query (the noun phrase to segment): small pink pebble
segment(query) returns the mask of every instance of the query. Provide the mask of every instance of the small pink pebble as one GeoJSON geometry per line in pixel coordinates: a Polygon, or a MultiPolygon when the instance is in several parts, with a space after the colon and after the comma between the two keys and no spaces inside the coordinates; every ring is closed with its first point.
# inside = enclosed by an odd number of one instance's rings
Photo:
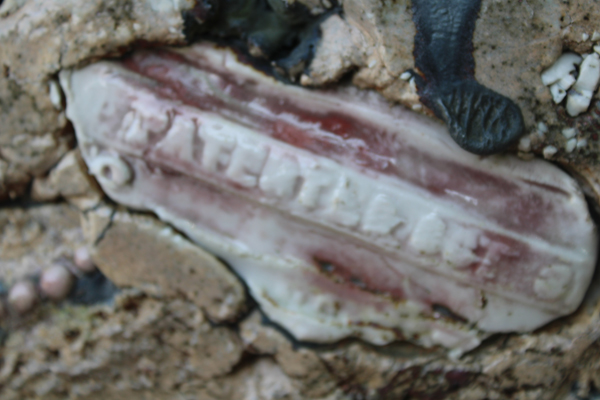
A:
{"type": "Polygon", "coordinates": [[[95,266],[91,257],[91,255],[87,247],[80,247],[75,250],[74,257],[74,263],[82,272],[86,273],[90,273],[95,270],[95,266]]]}
{"type": "Polygon", "coordinates": [[[60,265],[55,265],[43,271],[40,280],[40,287],[42,292],[49,298],[53,300],[60,300],[66,297],[69,293],[73,284],[74,277],[68,270],[68,269],[60,265]]]}
{"type": "Polygon", "coordinates": [[[36,289],[34,285],[31,281],[22,281],[15,284],[10,290],[8,296],[8,302],[17,312],[21,313],[25,313],[31,310],[35,304],[37,300],[37,294],[36,289]]]}

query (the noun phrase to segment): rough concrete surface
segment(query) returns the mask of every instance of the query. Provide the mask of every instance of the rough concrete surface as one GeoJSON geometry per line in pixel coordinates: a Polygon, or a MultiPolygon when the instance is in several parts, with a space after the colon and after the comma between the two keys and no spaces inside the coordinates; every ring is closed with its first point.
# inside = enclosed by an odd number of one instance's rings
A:
{"type": "MultiPolygon", "coordinates": [[[[302,399],[395,399],[399,398],[506,399],[551,399],[563,387],[570,389],[577,381],[577,392],[584,399],[600,380],[597,340],[600,336],[600,282],[597,278],[584,304],[574,315],[555,322],[533,334],[499,335],[490,339],[481,347],[457,360],[450,360],[442,349],[427,350],[403,343],[376,348],[358,341],[349,341],[329,346],[316,346],[295,342],[263,318],[258,310],[236,316],[239,324],[213,323],[211,313],[215,298],[187,296],[178,276],[166,272],[164,262],[146,262],[146,277],[159,276],[164,294],[145,284],[136,288],[130,271],[119,274],[106,268],[107,274],[116,276],[123,289],[111,302],[85,307],[67,302],[56,305],[45,301],[31,315],[14,317],[3,325],[5,335],[0,372],[0,399],[120,398],[161,399],[178,394],[185,398],[228,399],[279,398],[302,399]],[[182,292],[175,295],[167,291],[179,283],[182,292]]],[[[53,240],[38,238],[34,245],[28,238],[29,254],[2,252],[3,272],[22,270],[31,254],[52,254],[49,245],[60,249],[49,262],[69,262],[73,248],[81,245],[83,230],[77,226],[77,211],[72,205],[60,204],[7,211],[21,215],[19,220],[40,225],[53,240]],[[53,229],[64,233],[59,237],[46,225],[55,217],[53,229]],[[23,260],[22,265],[14,266],[15,260],[23,260]]],[[[97,242],[93,255],[111,258],[103,246],[125,230],[128,236],[119,236],[122,242],[147,246],[158,249],[166,245],[164,231],[175,234],[152,217],[132,215],[99,208],[82,215],[88,226],[91,212],[106,216],[103,239],[97,242]]],[[[200,276],[216,267],[211,263],[197,266],[200,276]]],[[[197,251],[184,244],[178,258],[197,251]]],[[[221,270],[221,278],[231,285],[229,272],[221,270]]],[[[114,252],[115,257],[127,257],[127,252],[114,252]]],[[[135,264],[136,260],[126,260],[121,266],[135,264]]],[[[239,283],[233,283],[234,293],[239,289],[239,283]]]]}
{"type": "MultiPolygon", "coordinates": [[[[579,311],[532,333],[497,335],[458,360],[449,359],[444,349],[424,349],[401,342],[379,348],[354,340],[323,346],[297,342],[262,316],[241,282],[224,264],[151,215],[133,214],[105,199],[81,162],[56,77],[59,70],[122,54],[137,46],[185,45],[183,12],[199,4],[191,0],[0,0],[0,267],[0,399],[269,399],[592,399],[600,392],[600,277],[596,277],[579,311]],[[112,296],[89,295],[100,300],[82,306],[75,295],[57,304],[41,296],[34,311],[21,315],[8,306],[6,293],[14,283],[25,280],[38,284],[40,272],[55,265],[72,266],[77,248],[88,248],[97,267],[120,288],[112,296]]],[[[517,101],[525,117],[529,144],[513,150],[525,158],[546,155],[581,179],[594,207],[600,204],[599,136],[600,106],[597,88],[589,110],[577,117],[567,116],[563,104],[555,105],[539,75],[565,51],[588,54],[600,43],[600,9],[596,0],[483,0],[473,39],[477,81],[517,101]],[[586,143],[569,152],[563,129],[576,127],[576,138],[586,143]],[[543,151],[550,145],[558,150],[554,153],[543,151]]],[[[340,12],[321,22],[321,40],[299,83],[309,86],[331,85],[340,80],[381,92],[388,99],[427,114],[410,82],[400,76],[414,65],[412,53],[414,33],[410,1],[343,0],[340,12]]],[[[94,292],[94,286],[83,286],[85,291],[94,292]]]]}
{"type": "Polygon", "coordinates": [[[116,212],[108,207],[88,211],[83,217],[83,223],[89,242],[93,244],[92,259],[108,278],[118,286],[132,286],[145,287],[157,295],[171,297],[180,294],[200,306],[211,320],[221,322],[234,319],[243,312],[245,301],[244,288],[234,275],[219,261],[213,256],[202,250],[164,224],[149,216],[139,215],[132,215],[126,212],[116,212]]]}
{"type": "Polygon", "coordinates": [[[191,7],[187,1],[180,1],[46,1],[35,1],[5,1],[0,8],[0,121],[0,198],[14,198],[22,194],[32,177],[42,175],[74,144],[70,132],[65,130],[67,122],[62,109],[62,100],[55,76],[62,69],[102,57],[117,56],[137,43],[184,44],[182,10],[191,7]]]}
{"type": "MultiPolygon", "coordinates": [[[[548,88],[543,85],[539,75],[554,63],[563,52],[589,53],[599,44],[600,36],[593,40],[595,32],[600,32],[600,10],[594,2],[582,1],[513,1],[483,0],[473,39],[473,53],[475,60],[475,78],[484,85],[512,99],[521,107],[531,142],[531,151],[539,155],[546,146],[553,145],[559,150],[552,158],[579,170],[598,163],[598,125],[591,126],[590,120],[596,121],[600,118],[594,111],[599,109],[597,92],[588,112],[574,118],[565,113],[564,104],[554,105],[548,88]],[[578,131],[577,138],[586,140],[588,144],[570,152],[565,149],[567,140],[561,133],[563,128],[576,127],[578,131]],[[538,135],[538,123],[544,123],[548,128],[546,135],[538,135]]],[[[409,82],[400,78],[402,73],[414,67],[412,54],[415,29],[412,18],[410,1],[380,2],[365,0],[344,1],[343,18],[326,22],[323,26],[323,41],[308,72],[301,81],[307,85],[331,83],[350,71],[353,83],[361,87],[376,89],[389,99],[400,102],[418,111],[429,112],[420,106],[418,98],[409,82]]]]}

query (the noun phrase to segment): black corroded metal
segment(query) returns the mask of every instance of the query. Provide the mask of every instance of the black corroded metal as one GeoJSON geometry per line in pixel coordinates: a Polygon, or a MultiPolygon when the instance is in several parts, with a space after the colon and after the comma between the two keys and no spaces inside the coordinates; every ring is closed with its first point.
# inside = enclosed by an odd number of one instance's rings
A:
{"type": "Polygon", "coordinates": [[[300,2],[288,2],[281,0],[196,0],[193,8],[182,13],[185,23],[184,33],[189,43],[209,37],[213,40],[223,41],[251,55],[256,61],[265,60],[274,68],[273,74],[285,81],[296,81],[298,77],[310,63],[317,45],[321,38],[320,23],[332,14],[340,12],[337,6],[320,15],[312,15],[309,9],[300,2]]]}
{"type": "Polygon", "coordinates": [[[524,126],[523,118],[520,109],[512,100],[481,85],[474,79],[474,64],[472,37],[482,0],[413,0],[413,20],[416,26],[414,49],[415,65],[420,74],[413,74],[421,101],[448,125],[450,135],[462,148],[475,154],[486,155],[504,150],[522,134],[524,126]]]}

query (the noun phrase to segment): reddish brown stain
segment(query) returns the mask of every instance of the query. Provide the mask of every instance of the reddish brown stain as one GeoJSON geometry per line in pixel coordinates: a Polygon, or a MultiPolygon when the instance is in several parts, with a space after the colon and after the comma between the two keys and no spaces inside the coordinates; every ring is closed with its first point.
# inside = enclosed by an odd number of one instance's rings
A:
{"type": "Polygon", "coordinates": [[[317,111],[304,108],[283,93],[266,93],[253,81],[241,81],[230,73],[218,70],[200,57],[193,62],[173,53],[165,52],[142,52],[125,60],[124,65],[128,68],[155,80],[158,86],[154,89],[159,95],[200,109],[217,113],[272,137],[292,145],[361,170],[366,169],[403,179],[424,189],[436,197],[468,207],[473,212],[490,218],[503,227],[537,235],[550,241],[557,240],[554,231],[545,228],[550,219],[569,219],[567,212],[557,206],[552,196],[562,196],[563,192],[548,185],[532,187],[531,182],[517,182],[438,158],[403,142],[377,125],[343,112],[317,111]],[[210,82],[236,101],[228,102],[217,96],[197,90],[200,83],[180,71],[191,67],[200,68],[214,74],[210,82]],[[269,111],[271,115],[262,114],[246,106],[253,101],[258,102],[269,111]],[[466,197],[478,203],[469,202],[466,197]],[[493,199],[503,199],[499,203],[493,199]],[[286,120],[280,117],[285,114],[286,120]]]}

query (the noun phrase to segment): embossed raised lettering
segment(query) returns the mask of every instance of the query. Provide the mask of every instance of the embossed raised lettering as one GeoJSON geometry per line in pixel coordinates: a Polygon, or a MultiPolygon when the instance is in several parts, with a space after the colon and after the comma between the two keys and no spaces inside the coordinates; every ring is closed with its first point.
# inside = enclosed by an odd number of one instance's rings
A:
{"type": "Polygon", "coordinates": [[[156,150],[184,161],[190,162],[194,162],[194,140],[196,133],[196,126],[194,122],[182,116],[176,116],[174,119],[171,127],[164,138],[156,144],[156,150]]]}
{"type": "Polygon", "coordinates": [[[413,248],[422,254],[427,255],[431,255],[436,254],[440,251],[446,229],[446,224],[435,212],[427,215],[418,221],[413,231],[409,242],[413,248]]]}
{"type": "Polygon", "coordinates": [[[147,130],[143,129],[142,124],[142,118],[141,114],[136,111],[132,110],[127,113],[123,119],[121,129],[117,133],[117,137],[121,139],[125,142],[132,144],[139,144],[143,145],[147,144],[148,140],[148,134],[147,130]]]}
{"type": "Polygon", "coordinates": [[[507,155],[499,159],[480,159],[453,146],[442,127],[398,107],[390,112],[389,104],[349,92],[307,90],[282,84],[239,63],[235,54],[200,43],[191,48],[138,53],[126,62],[104,62],[60,74],[68,101],[67,116],[73,120],[82,154],[108,197],[133,209],[152,211],[229,264],[244,281],[263,312],[301,340],[330,342],[354,335],[377,345],[405,337],[427,346],[439,344],[463,351],[471,349],[493,332],[530,331],[577,308],[592,277],[597,249],[596,234],[582,193],[564,172],[539,160],[526,162],[507,155]],[[200,81],[226,84],[229,89],[217,93],[206,86],[188,86],[187,71],[200,81]],[[432,304],[440,304],[467,322],[440,317],[432,304]],[[190,60],[183,69],[179,64],[182,58],[190,60]],[[155,80],[167,90],[156,91],[155,80]],[[167,82],[162,71],[171,68],[167,82]]]}
{"type": "Polygon", "coordinates": [[[443,250],[443,259],[453,268],[462,268],[466,267],[480,259],[474,252],[478,244],[479,234],[479,230],[467,228],[460,226],[453,226],[449,228],[444,241],[443,250]]]}
{"type": "Polygon", "coordinates": [[[255,141],[249,138],[245,138],[237,141],[237,145],[233,151],[229,167],[226,171],[226,175],[232,180],[246,187],[253,187],[257,185],[258,179],[268,154],[268,148],[262,144],[255,141]]]}
{"type": "Polygon", "coordinates": [[[220,123],[209,123],[202,124],[199,130],[199,134],[204,142],[201,165],[205,168],[212,172],[217,172],[219,167],[226,167],[230,161],[232,152],[236,146],[236,136],[220,123]]]}
{"type": "Polygon", "coordinates": [[[383,235],[388,234],[397,226],[405,222],[404,218],[399,213],[396,207],[388,195],[382,194],[376,194],[368,205],[363,219],[362,228],[365,232],[383,235]]]}
{"type": "Polygon", "coordinates": [[[300,175],[300,168],[296,159],[291,156],[280,154],[274,154],[271,152],[263,169],[259,183],[259,187],[268,195],[283,198],[289,198],[294,195],[294,191],[300,175]]]}
{"type": "Polygon", "coordinates": [[[331,202],[326,212],[326,214],[331,221],[347,227],[351,227],[357,225],[360,219],[361,209],[358,198],[360,198],[359,188],[355,182],[346,175],[342,175],[339,179],[332,195],[331,202]]]}
{"type": "Polygon", "coordinates": [[[298,198],[298,202],[307,208],[311,209],[317,207],[324,192],[334,184],[339,177],[338,169],[334,163],[322,162],[302,168],[302,175],[304,178],[304,183],[300,191],[298,198]]]}

